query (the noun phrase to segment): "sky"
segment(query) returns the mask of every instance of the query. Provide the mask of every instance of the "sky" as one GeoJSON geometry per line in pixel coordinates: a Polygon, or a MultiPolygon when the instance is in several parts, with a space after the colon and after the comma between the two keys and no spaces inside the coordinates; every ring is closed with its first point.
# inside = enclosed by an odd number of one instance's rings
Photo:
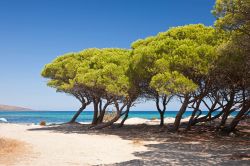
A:
{"type": "MultiPolygon", "coordinates": [[[[87,48],[106,48],[110,47],[129,48],[131,43],[136,40],[150,36],[155,35],[159,32],[166,31],[169,27],[191,24],[202,23],[206,25],[212,25],[215,19],[211,12],[214,4],[214,0],[0,0],[0,104],[13,105],[26,107],[38,110],[76,110],[80,104],[75,98],[62,93],[58,93],[53,89],[46,86],[46,79],[42,78],[40,74],[44,65],[50,62],[56,57],[69,52],[77,52],[87,48]]],[[[136,105],[132,110],[155,110],[155,106],[153,102],[143,102],[136,105]]],[[[175,100],[168,106],[167,110],[177,110],[179,106],[179,102],[175,100]]],[[[91,106],[86,110],[92,110],[91,106]]]]}

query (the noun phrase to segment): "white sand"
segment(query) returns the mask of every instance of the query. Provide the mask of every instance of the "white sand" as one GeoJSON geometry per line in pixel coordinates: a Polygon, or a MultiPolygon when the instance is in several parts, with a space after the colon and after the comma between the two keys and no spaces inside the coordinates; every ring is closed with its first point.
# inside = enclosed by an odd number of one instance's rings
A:
{"type": "MultiPolygon", "coordinates": [[[[143,151],[147,151],[146,144],[158,143],[156,142],[145,142],[138,144],[133,143],[133,140],[124,140],[118,136],[110,135],[81,134],[74,133],[66,134],[53,131],[43,130],[39,130],[31,131],[27,129],[41,128],[37,125],[32,125],[0,123],[0,137],[12,138],[17,140],[22,141],[28,146],[29,152],[21,157],[19,160],[12,165],[25,166],[35,166],[58,165],[63,166],[80,165],[84,165],[109,164],[137,159],[134,153],[143,151]]],[[[151,120],[140,118],[130,118],[125,121],[125,124],[136,124],[159,125],[160,121],[159,119],[151,120]]],[[[174,118],[165,118],[164,120],[165,124],[172,123],[174,122],[174,118]]],[[[189,120],[189,118],[184,118],[181,122],[189,120]]],[[[0,166],[4,164],[0,164],[0,166]]]]}
{"type": "MultiPolygon", "coordinates": [[[[131,124],[129,125],[136,124],[140,124],[155,125],[159,125],[160,123],[160,119],[150,120],[142,118],[130,118],[126,120],[124,124],[131,124]]],[[[176,118],[164,118],[164,124],[174,123],[175,119],[176,118]]],[[[190,117],[186,117],[188,118],[184,118],[180,121],[182,122],[185,122],[189,120],[190,117]]],[[[118,122],[119,123],[121,120],[118,121],[118,122]]]]}
{"type": "MultiPolygon", "coordinates": [[[[136,159],[134,155],[135,152],[144,151],[148,149],[143,145],[147,143],[145,142],[141,145],[135,144],[129,140],[124,140],[117,136],[110,135],[78,134],[73,133],[67,134],[50,131],[29,131],[28,129],[36,128],[40,126],[34,125],[5,124],[0,123],[0,137],[10,138],[22,141],[26,143],[29,147],[29,153],[25,155],[13,164],[20,166],[41,166],[58,165],[62,166],[79,165],[109,164],[119,162],[131,160],[136,159]]],[[[154,142],[147,142],[152,143],[154,142]]]]}

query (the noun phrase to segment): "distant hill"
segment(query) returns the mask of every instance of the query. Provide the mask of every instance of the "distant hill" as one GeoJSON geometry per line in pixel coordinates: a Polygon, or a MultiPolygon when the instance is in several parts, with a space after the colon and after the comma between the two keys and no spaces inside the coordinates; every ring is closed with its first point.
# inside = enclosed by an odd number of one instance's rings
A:
{"type": "Polygon", "coordinates": [[[0,104],[0,111],[31,111],[32,109],[15,106],[3,105],[0,104]]]}

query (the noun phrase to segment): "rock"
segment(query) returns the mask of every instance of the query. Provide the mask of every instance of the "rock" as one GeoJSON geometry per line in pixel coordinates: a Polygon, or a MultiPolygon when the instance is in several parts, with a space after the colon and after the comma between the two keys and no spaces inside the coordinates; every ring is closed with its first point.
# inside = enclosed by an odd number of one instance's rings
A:
{"type": "Polygon", "coordinates": [[[230,137],[235,137],[237,135],[235,133],[231,132],[229,134],[230,137]]]}

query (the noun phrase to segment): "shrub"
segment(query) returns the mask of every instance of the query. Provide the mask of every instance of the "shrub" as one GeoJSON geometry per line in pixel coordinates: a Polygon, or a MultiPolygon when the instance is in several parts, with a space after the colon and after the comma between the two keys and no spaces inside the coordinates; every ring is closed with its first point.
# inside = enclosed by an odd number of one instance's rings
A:
{"type": "Polygon", "coordinates": [[[40,124],[40,126],[46,126],[46,121],[41,121],[40,124]]]}

